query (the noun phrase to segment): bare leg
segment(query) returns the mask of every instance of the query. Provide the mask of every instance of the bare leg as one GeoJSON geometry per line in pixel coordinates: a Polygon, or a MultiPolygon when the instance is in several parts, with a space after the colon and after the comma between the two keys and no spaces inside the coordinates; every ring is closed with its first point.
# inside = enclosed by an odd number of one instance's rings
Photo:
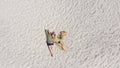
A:
{"type": "Polygon", "coordinates": [[[66,48],[63,42],[61,41],[60,40],[60,44],[64,51],[65,49],[66,51],[66,48]]]}
{"type": "Polygon", "coordinates": [[[51,55],[53,58],[53,46],[51,45],[49,46],[48,47],[51,55]]]}

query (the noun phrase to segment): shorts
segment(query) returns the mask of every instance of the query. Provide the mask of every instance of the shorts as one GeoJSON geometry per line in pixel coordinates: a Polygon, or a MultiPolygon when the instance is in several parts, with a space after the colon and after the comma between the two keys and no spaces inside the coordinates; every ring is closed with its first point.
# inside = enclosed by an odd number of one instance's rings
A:
{"type": "Polygon", "coordinates": [[[60,43],[60,41],[57,42],[60,43]]]}
{"type": "Polygon", "coordinates": [[[47,43],[48,46],[54,45],[54,43],[47,43]]]}

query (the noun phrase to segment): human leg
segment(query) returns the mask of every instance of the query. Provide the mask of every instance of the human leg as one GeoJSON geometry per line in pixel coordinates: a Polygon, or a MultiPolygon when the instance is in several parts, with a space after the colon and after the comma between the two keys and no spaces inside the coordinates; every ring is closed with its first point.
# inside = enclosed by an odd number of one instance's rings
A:
{"type": "Polygon", "coordinates": [[[65,49],[66,51],[66,48],[63,42],[61,41],[60,40],[60,45],[64,51],[65,49]]]}
{"type": "Polygon", "coordinates": [[[47,43],[48,48],[51,55],[53,58],[53,47],[54,43],[47,43]]]}
{"type": "Polygon", "coordinates": [[[53,57],[53,45],[49,45],[48,48],[52,57],[53,57]]]}

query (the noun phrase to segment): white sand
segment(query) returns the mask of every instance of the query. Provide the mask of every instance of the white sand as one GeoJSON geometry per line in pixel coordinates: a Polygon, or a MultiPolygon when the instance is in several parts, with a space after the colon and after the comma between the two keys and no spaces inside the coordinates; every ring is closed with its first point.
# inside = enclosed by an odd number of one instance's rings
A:
{"type": "Polygon", "coordinates": [[[0,68],[120,68],[120,1],[118,0],[0,0],[0,68]],[[68,31],[68,35],[66,39],[65,38],[65,43],[68,48],[67,52],[64,52],[60,50],[55,46],[54,47],[54,57],[51,57],[49,51],[45,42],[46,40],[44,30],[46,29],[50,29],[50,31],[54,31],[57,33],[62,30],[68,31]]]}

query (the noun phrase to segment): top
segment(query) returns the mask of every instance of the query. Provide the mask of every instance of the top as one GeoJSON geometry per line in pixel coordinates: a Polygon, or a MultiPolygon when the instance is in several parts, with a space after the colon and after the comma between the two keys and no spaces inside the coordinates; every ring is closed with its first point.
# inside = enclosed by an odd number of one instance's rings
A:
{"type": "Polygon", "coordinates": [[[47,41],[46,39],[47,43],[53,43],[52,37],[51,34],[47,33],[49,32],[49,30],[45,30],[46,37],[47,41]]]}

